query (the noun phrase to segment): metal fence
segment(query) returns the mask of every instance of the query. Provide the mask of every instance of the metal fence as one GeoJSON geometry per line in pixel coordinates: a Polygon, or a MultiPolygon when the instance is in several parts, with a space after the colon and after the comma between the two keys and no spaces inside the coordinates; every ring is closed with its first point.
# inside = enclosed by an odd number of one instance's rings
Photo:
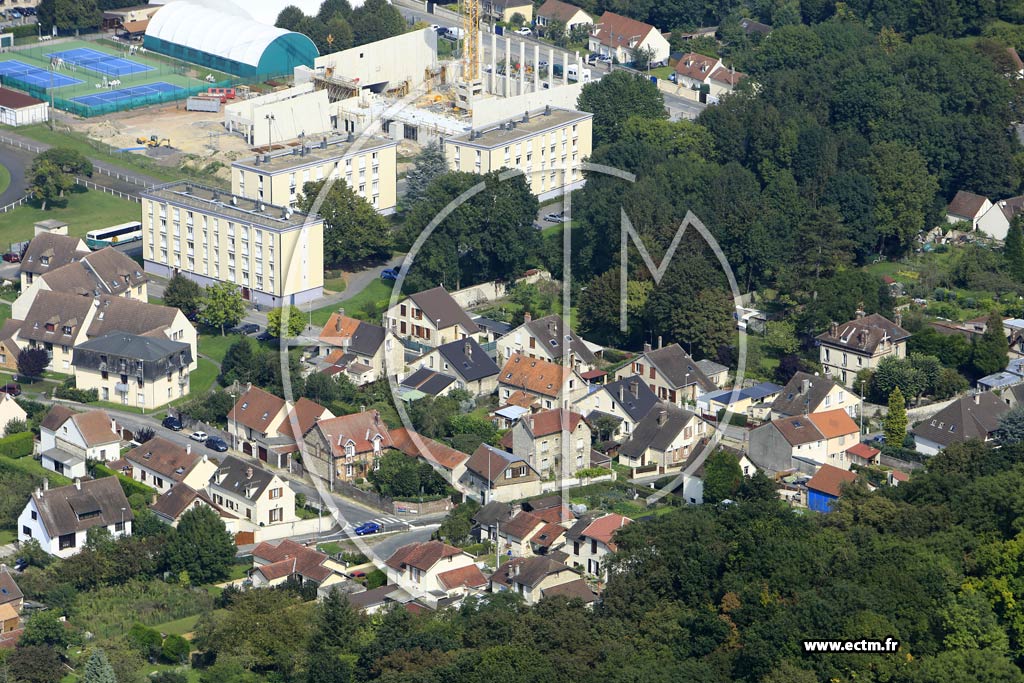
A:
{"type": "Polygon", "coordinates": [[[14,209],[29,201],[32,197],[31,193],[26,195],[16,201],[2,207],[0,207],[0,213],[5,213],[14,209]]]}
{"type": "Polygon", "coordinates": [[[93,190],[97,190],[115,196],[119,198],[141,203],[141,197],[137,195],[113,189],[82,178],[76,177],[75,180],[76,184],[93,190]]]}

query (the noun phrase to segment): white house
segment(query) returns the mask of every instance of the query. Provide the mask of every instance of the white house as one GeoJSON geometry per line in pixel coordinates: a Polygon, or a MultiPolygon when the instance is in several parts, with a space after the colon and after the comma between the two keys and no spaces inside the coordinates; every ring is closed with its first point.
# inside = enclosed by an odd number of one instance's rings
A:
{"type": "Polygon", "coordinates": [[[963,190],[959,190],[947,207],[947,223],[969,222],[975,231],[979,226],[979,220],[993,205],[988,198],[963,190]]]}
{"type": "Polygon", "coordinates": [[[666,62],[670,52],[670,44],[656,27],[615,13],[606,11],[593,27],[588,43],[590,52],[611,57],[620,63],[629,63],[635,61],[636,50],[647,49],[651,50],[651,62],[666,62]]]}
{"type": "Polygon", "coordinates": [[[581,517],[566,534],[568,559],[567,564],[584,569],[588,574],[607,579],[606,555],[616,551],[617,547],[613,539],[615,533],[621,528],[631,523],[631,519],[615,513],[611,513],[601,516],[589,516],[581,517]]]}
{"type": "Polygon", "coordinates": [[[12,421],[17,420],[23,421],[27,420],[27,413],[10,394],[5,393],[0,396],[0,431],[6,435],[6,431],[8,426],[12,421]]]}
{"type": "Polygon", "coordinates": [[[111,462],[119,457],[120,438],[115,430],[115,423],[104,410],[94,410],[78,414],[63,406],[55,405],[40,424],[40,441],[39,450],[43,467],[68,477],[84,477],[86,473],[86,461],[111,462]]]}
{"type": "Polygon", "coordinates": [[[49,490],[46,478],[42,489],[38,489],[33,493],[18,519],[18,541],[23,543],[31,539],[37,540],[44,551],[52,555],[63,558],[77,554],[85,545],[88,530],[97,527],[104,527],[115,537],[130,535],[133,516],[132,510],[117,478],[111,477],[84,481],[76,480],[74,484],[49,490]]]}
{"type": "Polygon", "coordinates": [[[289,485],[275,474],[233,456],[228,456],[215,471],[207,486],[207,492],[216,505],[255,525],[266,526],[279,523],[296,521],[295,506],[295,494],[289,485]]]}
{"type": "Polygon", "coordinates": [[[1024,210],[1024,196],[1018,196],[997,201],[981,215],[977,222],[977,229],[990,237],[1001,240],[1005,239],[1011,223],[1016,216],[1024,210]]]}
{"type": "Polygon", "coordinates": [[[133,479],[153,488],[162,493],[178,484],[184,484],[196,490],[206,486],[218,466],[204,454],[193,453],[191,444],[181,446],[161,437],[154,437],[125,454],[124,458],[131,466],[131,475],[133,479]]]}
{"type": "Polygon", "coordinates": [[[435,540],[404,545],[394,552],[385,562],[385,571],[389,584],[396,584],[416,597],[439,592],[451,597],[464,595],[470,592],[481,591],[487,584],[487,580],[476,565],[473,557],[460,549],[435,540]]]}

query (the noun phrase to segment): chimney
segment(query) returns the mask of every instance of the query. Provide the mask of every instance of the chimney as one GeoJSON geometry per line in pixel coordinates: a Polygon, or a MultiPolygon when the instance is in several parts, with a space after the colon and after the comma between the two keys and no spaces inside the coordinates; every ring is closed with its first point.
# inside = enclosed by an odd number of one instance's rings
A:
{"type": "Polygon", "coordinates": [[[556,338],[556,325],[554,320],[550,320],[548,323],[548,330],[549,334],[552,338],[556,338]]]}
{"type": "Polygon", "coordinates": [[[894,321],[897,327],[902,327],[902,313],[901,311],[897,311],[894,318],[894,321]]]}
{"type": "Polygon", "coordinates": [[[657,348],[660,349],[663,347],[662,337],[660,334],[657,338],[657,342],[658,342],[657,348]]]}
{"type": "Polygon", "coordinates": [[[191,444],[186,444],[186,454],[191,454],[191,444]]]}
{"type": "Polygon", "coordinates": [[[811,384],[809,379],[805,379],[801,381],[800,394],[801,396],[809,394],[810,383],[811,384]]]}
{"type": "Polygon", "coordinates": [[[373,415],[374,423],[375,426],[379,427],[381,422],[380,417],[380,412],[375,410],[373,415]]]}
{"type": "Polygon", "coordinates": [[[863,303],[859,303],[856,311],[856,315],[857,319],[861,319],[865,316],[864,305],[863,303]]]}
{"type": "Polygon", "coordinates": [[[466,357],[471,360],[472,358],[472,347],[471,343],[467,340],[464,345],[464,349],[466,357]]]}
{"type": "Polygon", "coordinates": [[[44,491],[48,491],[49,483],[48,478],[44,477],[44,479],[42,483],[42,490],[44,491]]]}
{"type": "Polygon", "coordinates": [[[250,465],[246,470],[246,479],[249,480],[253,478],[254,472],[253,468],[250,465]]]}
{"type": "Polygon", "coordinates": [[[339,314],[339,315],[336,319],[336,325],[335,323],[336,332],[340,333],[342,330],[342,318],[343,314],[339,314]]]}
{"type": "Polygon", "coordinates": [[[528,312],[524,312],[523,319],[524,319],[524,323],[528,323],[532,321],[532,317],[531,313],[527,311],[528,312]]]}
{"type": "Polygon", "coordinates": [[[652,346],[649,342],[645,342],[643,346],[643,351],[646,353],[652,351],[652,346]]]}
{"type": "Polygon", "coordinates": [[[639,383],[636,379],[630,382],[630,390],[634,398],[638,399],[639,391],[638,386],[639,388],[639,383]]]}
{"type": "Polygon", "coordinates": [[[622,384],[620,384],[619,389],[619,394],[618,398],[620,403],[624,402],[624,388],[622,384]]]}
{"type": "Polygon", "coordinates": [[[252,384],[251,382],[247,382],[246,386],[246,390],[247,392],[251,390],[252,388],[252,384]]]}
{"type": "Polygon", "coordinates": [[[664,426],[667,421],[667,411],[663,409],[659,411],[657,422],[658,426],[664,426]]]}
{"type": "Polygon", "coordinates": [[[833,321],[830,325],[830,334],[833,338],[838,337],[838,324],[833,321]]]}
{"type": "Polygon", "coordinates": [[[520,575],[521,563],[517,563],[514,567],[514,576],[518,577],[520,575]]]}
{"type": "Polygon", "coordinates": [[[974,402],[976,405],[980,405],[980,392],[974,394],[974,402]]]}
{"type": "Polygon", "coordinates": [[[74,483],[76,490],[81,490],[81,479],[79,478],[75,478],[74,483]]]}

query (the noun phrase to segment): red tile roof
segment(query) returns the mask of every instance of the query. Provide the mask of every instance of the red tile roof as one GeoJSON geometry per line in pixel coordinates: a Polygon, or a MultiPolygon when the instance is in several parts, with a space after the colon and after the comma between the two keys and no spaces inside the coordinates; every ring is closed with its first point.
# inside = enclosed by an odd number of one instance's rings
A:
{"type": "Polygon", "coordinates": [[[900,470],[894,469],[892,472],[892,478],[897,481],[904,482],[909,481],[910,475],[900,470]]]}
{"type": "Polygon", "coordinates": [[[675,72],[680,75],[702,83],[709,79],[718,66],[719,59],[691,52],[685,54],[680,58],[675,67],[675,72]]]}
{"type": "Polygon", "coordinates": [[[613,551],[617,548],[611,539],[616,531],[634,521],[627,517],[615,513],[611,513],[596,519],[584,529],[583,535],[597,540],[603,543],[613,551]]]}
{"type": "Polygon", "coordinates": [[[530,539],[531,543],[535,544],[542,547],[549,548],[561,538],[565,535],[566,529],[559,524],[555,523],[547,523],[536,532],[530,539]]]}
{"type": "Polygon", "coordinates": [[[390,431],[393,447],[412,457],[422,457],[429,462],[434,463],[448,470],[452,470],[469,460],[469,455],[402,427],[390,431]]]}
{"type": "Polygon", "coordinates": [[[333,418],[333,413],[310,399],[301,397],[294,405],[278,429],[279,436],[286,438],[290,438],[297,442],[314,426],[319,418],[333,418]],[[299,434],[296,436],[294,429],[297,425],[299,434]]]}
{"type": "Polygon", "coordinates": [[[539,359],[531,359],[519,353],[515,353],[508,359],[499,376],[499,382],[507,386],[513,387],[544,396],[554,397],[558,396],[573,370],[560,365],[539,359]]]}
{"type": "Polygon", "coordinates": [[[337,313],[333,313],[319,334],[319,340],[332,346],[342,347],[348,343],[359,326],[362,321],[337,313]]]}
{"type": "Polygon", "coordinates": [[[408,544],[399,548],[386,560],[385,564],[393,569],[400,570],[405,566],[411,566],[424,571],[429,571],[435,564],[443,559],[462,554],[462,549],[434,540],[425,542],[408,544]]]}
{"type": "Polygon", "coordinates": [[[268,542],[262,542],[253,549],[252,554],[255,559],[264,560],[270,564],[258,568],[268,579],[272,579],[290,575],[294,573],[320,583],[331,575],[332,571],[322,564],[329,558],[326,554],[299,544],[289,539],[285,539],[275,545],[268,542]],[[287,569],[287,573],[279,573],[287,569]]]}
{"type": "Polygon", "coordinates": [[[837,409],[817,413],[813,413],[807,416],[824,436],[828,439],[835,438],[843,435],[856,434],[860,431],[857,424],[843,409],[837,409]]]}
{"type": "Polygon", "coordinates": [[[88,446],[96,446],[120,441],[119,437],[113,430],[111,418],[104,410],[92,410],[87,412],[74,414],[71,418],[82,434],[88,446]]]}
{"type": "Polygon", "coordinates": [[[657,31],[653,26],[615,13],[606,11],[594,26],[591,35],[598,38],[602,45],[615,48],[622,47],[630,49],[631,45],[631,40],[635,39],[634,47],[643,41],[651,31],[657,31]]]}
{"type": "Polygon", "coordinates": [[[845,483],[851,483],[855,481],[857,477],[855,473],[840,469],[831,465],[825,464],[818,471],[806,484],[808,489],[818,491],[834,497],[839,497],[841,485],[845,483]]]}
{"type": "Polygon", "coordinates": [[[20,109],[44,103],[43,101],[22,93],[5,88],[0,88],[0,107],[12,109],[20,109]]]}
{"type": "Polygon", "coordinates": [[[721,66],[713,71],[710,76],[711,80],[721,83],[730,87],[734,87],[747,77],[745,73],[721,66]]]}
{"type": "Polygon", "coordinates": [[[867,460],[871,460],[880,453],[880,450],[863,443],[858,443],[846,450],[848,454],[867,460]]]}
{"type": "Polygon", "coordinates": [[[575,518],[567,505],[561,503],[561,505],[540,510],[535,510],[531,513],[548,523],[566,522],[575,518]]]}
{"type": "Polygon", "coordinates": [[[545,525],[543,520],[529,512],[521,511],[500,527],[500,532],[509,537],[524,540],[532,536],[536,530],[545,525]]]}
{"type": "Polygon", "coordinates": [[[468,566],[443,572],[438,574],[438,581],[448,590],[461,587],[476,588],[484,588],[487,584],[487,580],[476,565],[468,565],[468,566]]]}
{"type": "Polygon", "coordinates": [[[332,418],[318,421],[314,428],[319,429],[329,443],[335,456],[345,456],[345,445],[351,442],[354,446],[356,454],[369,453],[374,451],[373,444],[379,437],[381,449],[393,447],[393,442],[387,427],[380,418],[380,413],[376,409],[332,418]]]}
{"type": "Polygon", "coordinates": [[[565,427],[570,433],[575,431],[583,417],[578,413],[559,408],[539,412],[525,418],[527,425],[534,437],[539,437],[557,433],[565,427]]]}
{"type": "Polygon", "coordinates": [[[238,400],[228,415],[228,420],[234,421],[260,433],[267,433],[269,425],[274,419],[286,406],[285,400],[255,386],[248,389],[238,400]]]}

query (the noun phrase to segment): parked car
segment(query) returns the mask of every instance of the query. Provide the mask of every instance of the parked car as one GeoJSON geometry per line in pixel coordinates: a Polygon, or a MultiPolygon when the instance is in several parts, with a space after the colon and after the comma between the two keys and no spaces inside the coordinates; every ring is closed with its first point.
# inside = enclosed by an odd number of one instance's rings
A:
{"type": "Polygon", "coordinates": [[[258,332],[260,330],[260,326],[254,323],[242,323],[229,331],[233,334],[239,334],[246,335],[258,332]]]}
{"type": "Polygon", "coordinates": [[[370,521],[372,522],[366,522],[357,526],[354,530],[356,535],[361,536],[382,532],[382,526],[378,523],[370,521]]]}
{"type": "Polygon", "coordinates": [[[356,580],[366,579],[366,572],[361,570],[356,570],[348,574],[349,578],[356,580]]]}
{"type": "Polygon", "coordinates": [[[1,387],[0,388],[0,393],[8,394],[15,397],[21,395],[22,391],[20,386],[16,383],[8,383],[1,387]]]}
{"type": "Polygon", "coordinates": [[[216,436],[209,436],[206,440],[205,445],[209,448],[217,452],[225,452],[228,450],[228,446],[224,439],[216,436]]]}
{"type": "Polygon", "coordinates": [[[528,36],[532,34],[531,28],[525,27],[521,27],[513,32],[517,34],[523,36],[528,36]]]}
{"type": "Polygon", "coordinates": [[[180,421],[177,417],[171,415],[167,415],[162,422],[162,427],[175,431],[182,431],[182,425],[180,421]]]}
{"type": "Polygon", "coordinates": [[[886,441],[886,438],[884,434],[878,434],[873,437],[865,442],[866,443],[876,447],[880,447],[884,445],[886,441]]]}
{"type": "Polygon", "coordinates": [[[399,275],[399,269],[393,268],[387,268],[382,271],[380,275],[381,280],[392,281],[397,280],[399,275]]]}
{"type": "Polygon", "coordinates": [[[4,254],[2,258],[5,262],[14,263],[21,263],[21,257],[19,253],[13,252],[9,252],[4,254]]]}
{"type": "Polygon", "coordinates": [[[29,565],[28,561],[24,558],[17,558],[15,561],[13,566],[15,570],[21,572],[25,570],[29,565]]]}
{"type": "Polygon", "coordinates": [[[190,438],[196,441],[204,442],[208,439],[208,435],[202,431],[195,431],[190,434],[190,438]]]}
{"type": "Polygon", "coordinates": [[[543,219],[550,222],[558,223],[563,221],[563,213],[551,213],[544,215],[543,219]]]}
{"type": "Polygon", "coordinates": [[[259,341],[268,341],[274,339],[274,336],[267,330],[265,330],[259,334],[255,338],[259,341]]]}

